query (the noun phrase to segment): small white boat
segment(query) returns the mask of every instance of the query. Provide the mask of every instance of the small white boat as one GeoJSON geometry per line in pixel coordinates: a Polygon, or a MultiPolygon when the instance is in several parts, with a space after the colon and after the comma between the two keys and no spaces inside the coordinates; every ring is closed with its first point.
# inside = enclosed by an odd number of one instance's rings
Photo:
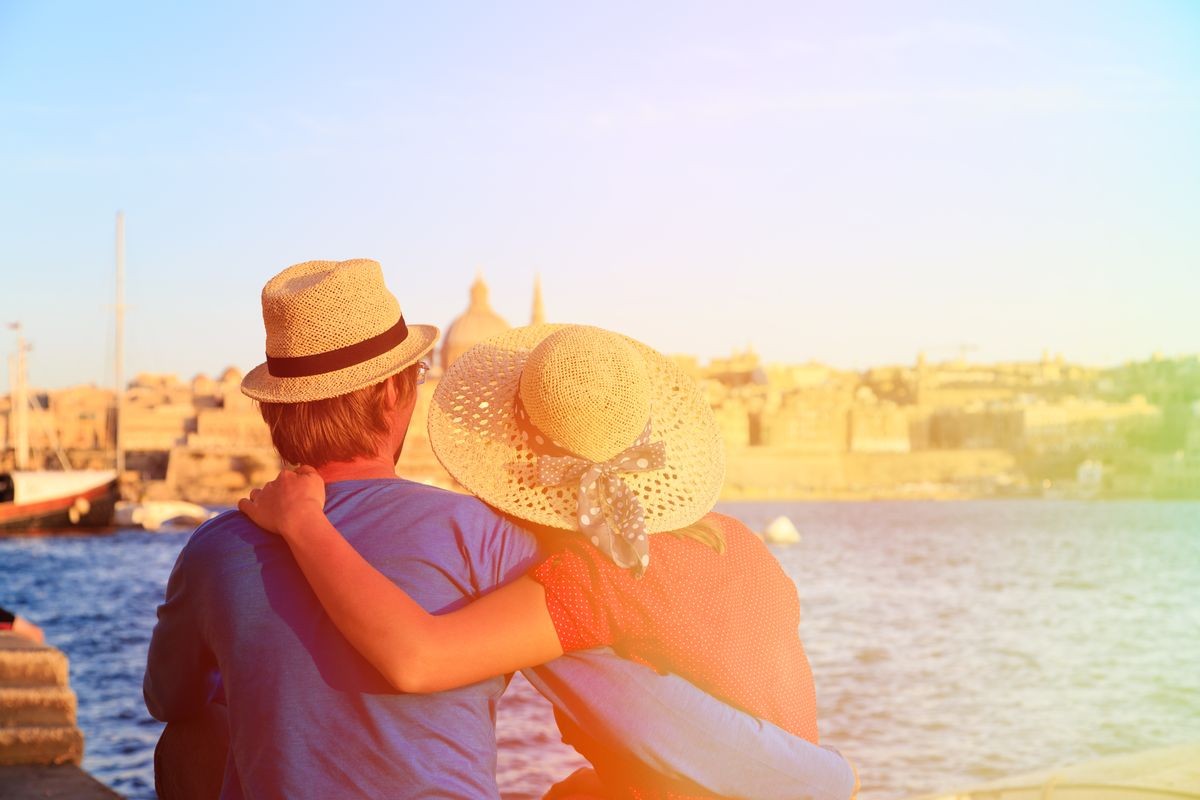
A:
{"type": "Polygon", "coordinates": [[[766,528],[764,532],[764,541],[773,544],[794,544],[800,542],[801,538],[800,534],[790,519],[785,516],[778,516],[766,528]]]}
{"type": "Polygon", "coordinates": [[[193,503],[182,501],[149,501],[141,503],[122,503],[117,506],[114,519],[117,525],[123,527],[139,526],[148,531],[177,530],[193,528],[216,516],[216,512],[193,503]]]}
{"type": "Polygon", "coordinates": [[[1159,800],[1191,798],[1200,800],[1200,744],[1190,744],[1113,757],[1062,768],[1007,778],[955,792],[924,796],[920,800],[1159,800]]]}

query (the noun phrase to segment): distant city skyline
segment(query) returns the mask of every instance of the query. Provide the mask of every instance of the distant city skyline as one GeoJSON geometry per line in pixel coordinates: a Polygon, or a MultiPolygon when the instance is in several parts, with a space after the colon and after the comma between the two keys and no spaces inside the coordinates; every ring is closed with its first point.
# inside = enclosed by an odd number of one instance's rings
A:
{"type": "MultiPolygon", "coordinates": [[[[496,311],[514,326],[528,321],[535,275],[541,275],[548,320],[601,325],[634,336],[663,351],[711,359],[753,345],[767,363],[819,361],[841,369],[952,359],[965,343],[972,361],[1034,361],[1047,349],[1075,363],[1099,366],[1200,352],[1194,297],[1200,296],[1200,6],[1185,3],[915,4],[612,4],[591,8],[538,3],[421,8],[377,4],[171,7],[147,3],[115,8],[69,3],[0,5],[0,220],[0,323],[23,322],[31,385],[112,384],[114,214],[127,214],[127,372],[215,373],[230,365],[246,370],[263,360],[258,291],[271,274],[302,259],[378,258],[409,319],[443,328],[466,307],[470,282],[482,270],[496,311]]],[[[15,340],[6,329],[0,351],[11,353],[15,340]]]]}
{"type": "MultiPolygon", "coordinates": [[[[966,341],[918,350],[908,358],[849,364],[843,364],[815,356],[792,360],[774,358],[752,341],[731,344],[726,350],[710,353],[663,350],[668,356],[695,358],[700,365],[709,365],[713,362],[740,357],[752,352],[765,367],[803,366],[809,364],[817,364],[842,372],[865,372],[874,368],[914,367],[923,355],[930,366],[952,366],[960,363],[979,366],[1014,363],[1035,363],[1048,359],[1052,361],[1062,360],[1071,365],[1099,369],[1117,368],[1127,364],[1148,362],[1158,358],[1169,360],[1200,359],[1200,350],[1173,353],[1159,350],[1109,363],[1088,362],[1070,358],[1069,354],[1052,347],[1046,347],[1035,353],[1015,355],[1011,357],[987,357],[978,345],[966,341]]],[[[200,375],[215,379],[231,368],[247,372],[263,359],[257,354],[244,363],[231,361],[197,369],[126,369],[125,382],[130,383],[139,375],[174,375],[185,383],[200,375]]],[[[113,353],[109,352],[103,373],[93,380],[73,380],[57,384],[41,383],[32,379],[30,389],[52,391],[78,385],[94,385],[98,388],[112,387],[114,372],[113,353]]],[[[440,354],[451,319],[446,323],[409,317],[413,322],[425,322],[438,326],[441,334],[434,352],[440,354]]],[[[510,317],[498,309],[494,309],[514,327],[529,324],[529,320],[519,316],[510,317]]],[[[0,396],[7,395],[12,388],[7,382],[0,396]]],[[[32,349],[26,330],[21,330],[28,346],[32,349]]],[[[11,338],[15,344],[16,334],[10,330],[11,338]]],[[[29,366],[31,377],[37,372],[29,366]]],[[[460,314],[468,308],[465,301],[460,314]]],[[[551,317],[548,322],[561,322],[551,317]]],[[[110,332],[109,345],[113,342],[110,332]]]]}

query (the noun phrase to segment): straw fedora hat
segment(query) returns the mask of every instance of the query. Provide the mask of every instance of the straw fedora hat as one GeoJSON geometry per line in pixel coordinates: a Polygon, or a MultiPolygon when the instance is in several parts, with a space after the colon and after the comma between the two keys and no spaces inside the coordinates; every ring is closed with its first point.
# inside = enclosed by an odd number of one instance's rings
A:
{"type": "Polygon", "coordinates": [[[432,349],[439,335],[436,326],[406,324],[397,299],[385,286],[380,263],[366,258],[344,261],[311,261],[293,265],[272,278],[262,290],[261,300],[266,337],[266,361],[249,372],[242,381],[241,392],[257,400],[278,403],[308,402],[347,394],[379,382],[411,366],[432,349]]]}
{"type": "Polygon", "coordinates": [[[637,500],[633,511],[647,534],[678,529],[699,521],[716,503],[724,478],[725,457],[722,437],[709,405],[698,386],[673,361],[638,341],[599,328],[574,325],[538,325],[509,330],[469,349],[446,370],[434,394],[429,414],[429,435],[434,454],[457,481],[491,506],[525,521],[588,534],[587,504],[580,493],[599,474],[615,475],[637,500]],[[646,451],[656,447],[663,458],[656,464],[646,451]]]}

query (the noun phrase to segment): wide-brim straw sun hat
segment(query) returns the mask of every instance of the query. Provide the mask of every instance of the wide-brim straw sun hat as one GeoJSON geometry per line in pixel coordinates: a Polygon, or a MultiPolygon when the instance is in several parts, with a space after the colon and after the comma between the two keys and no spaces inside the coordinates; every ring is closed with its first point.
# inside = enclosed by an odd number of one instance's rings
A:
{"type": "Polygon", "coordinates": [[[574,325],[538,325],[509,330],[469,349],[446,370],[435,392],[429,414],[429,438],[437,459],[464,488],[494,507],[521,520],[592,535],[597,511],[620,532],[625,522],[642,523],[637,535],[676,530],[695,523],[714,507],[725,477],[725,454],[721,432],[702,390],[674,361],[636,340],[595,327],[574,325]],[[638,502],[631,505],[620,502],[625,485],[638,502]],[[597,502],[595,484],[600,476],[602,498],[597,502]],[[585,501],[584,490],[592,490],[591,500],[585,501]]]}
{"type": "Polygon", "coordinates": [[[379,263],[368,258],[343,261],[311,261],[293,265],[273,277],[263,288],[261,298],[266,338],[266,361],[249,372],[242,381],[241,391],[255,400],[277,403],[309,402],[344,395],[372,385],[406,369],[431,351],[439,336],[435,326],[406,324],[397,298],[387,289],[379,263]]]}

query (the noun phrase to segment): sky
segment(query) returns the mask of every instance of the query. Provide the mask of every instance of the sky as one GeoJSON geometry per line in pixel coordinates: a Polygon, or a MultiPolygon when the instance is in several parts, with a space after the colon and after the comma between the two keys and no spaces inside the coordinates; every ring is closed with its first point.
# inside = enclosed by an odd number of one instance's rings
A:
{"type": "MultiPolygon", "coordinates": [[[[409,321],[445,326],[466,307],[470,282],[482,270],[496,310],[514,325],[528,322],[534,276],[541,275],[549,320],[595,324],[631,335],[663,351],[712,358],[752,345],[767,362],[821,361],[842,368],[951,358],[967,345],[974,360],[1037,360],[1045,349],[1094,366],[1200,350],[1200,4],[1192,2],[785,3],[109,3],[0,1],[0,322],[20,321],[31,344],[30,383],[46,388],[113,381],[114,215],[126,213],[126,372],[218,373],[230,364],[246,371],[263,359],[259,289],[276,271],[309,259],[377,258],[409,321]]],[[[14,351],[14,334],[3,329],[0,350],[14,351]]]]}

